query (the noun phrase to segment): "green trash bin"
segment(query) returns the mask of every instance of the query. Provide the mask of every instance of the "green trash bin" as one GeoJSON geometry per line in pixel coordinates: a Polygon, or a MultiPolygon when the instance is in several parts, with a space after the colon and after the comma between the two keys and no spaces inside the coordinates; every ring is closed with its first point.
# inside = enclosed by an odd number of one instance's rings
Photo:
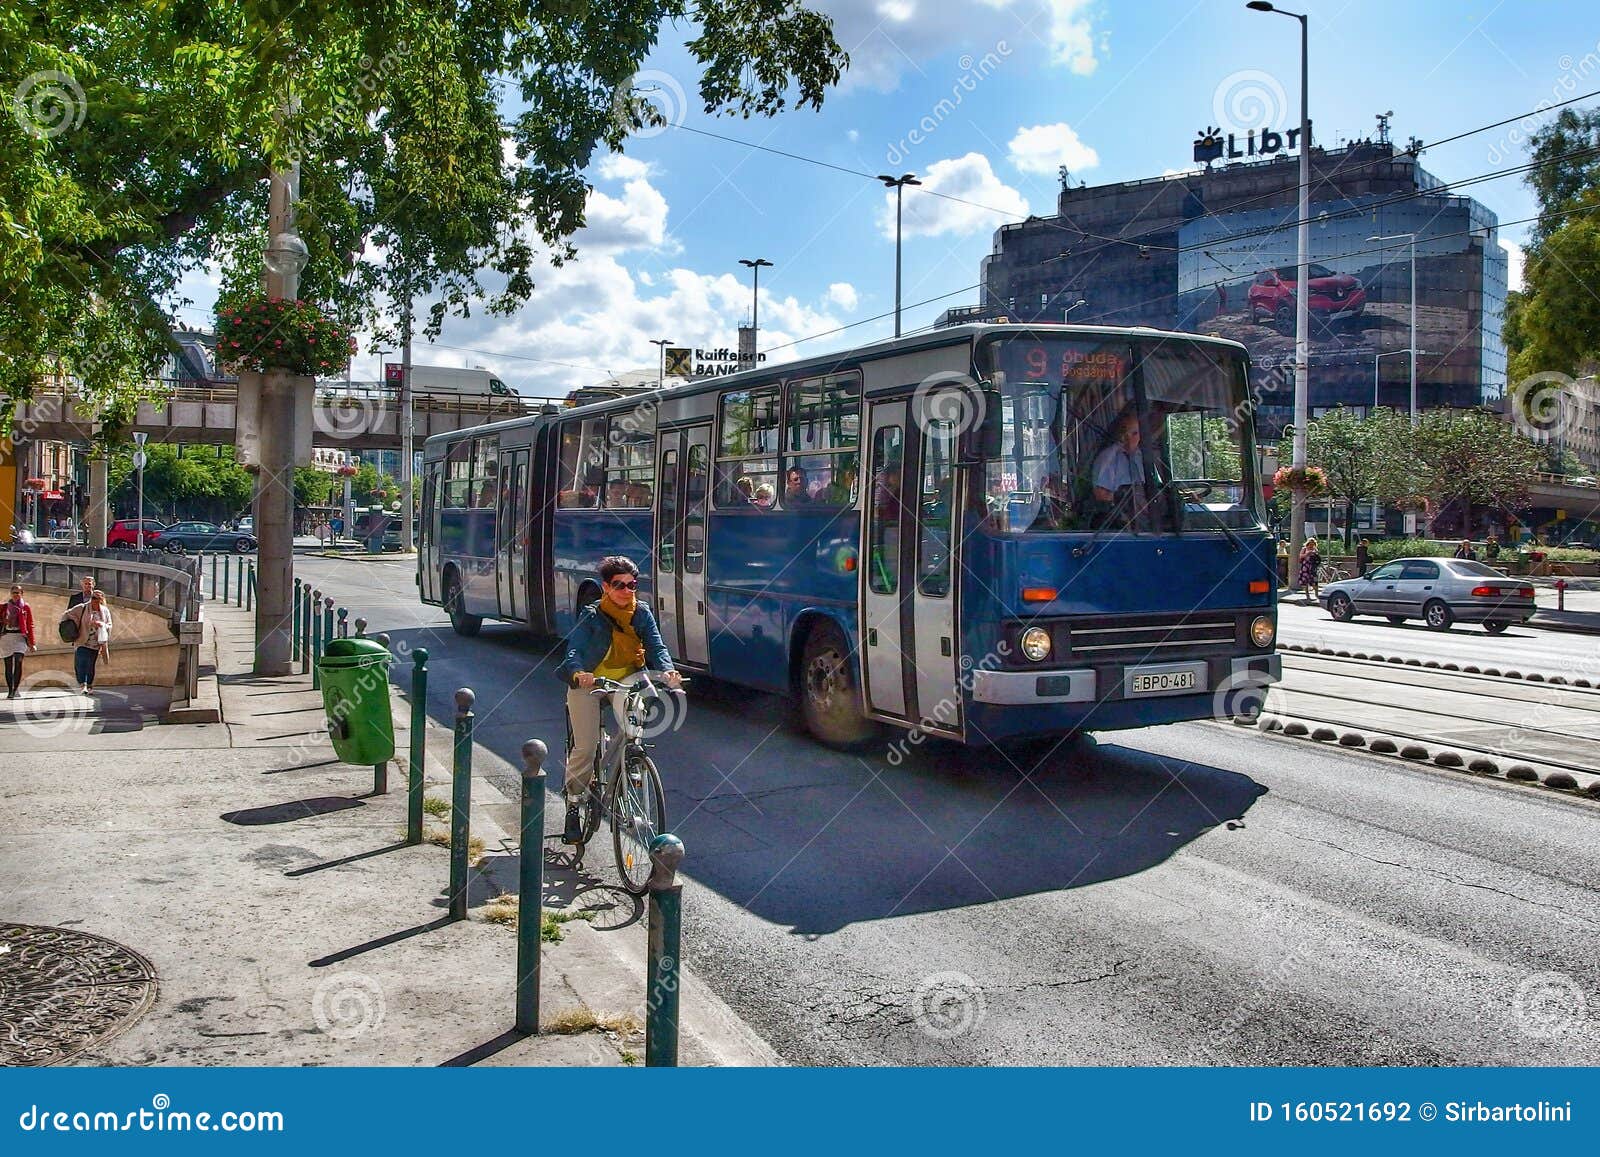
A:
{"type": "Polygon", "coordinates": [[[328,729],[337,756],[345,763],[372,766],[386,763],[395,755],[395,741],[390,699],[388,669],[391,654],[380,643],[364,638],[341,638],[328,642],[318,667],[328,729]]]}

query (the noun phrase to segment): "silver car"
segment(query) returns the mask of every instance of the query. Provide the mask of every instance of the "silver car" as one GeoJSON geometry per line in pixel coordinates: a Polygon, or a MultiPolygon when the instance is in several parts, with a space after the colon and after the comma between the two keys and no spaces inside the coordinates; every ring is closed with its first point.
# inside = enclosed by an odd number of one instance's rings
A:
{"type": "Polygon", "coordinates": [[[1462,558],[1401,558],[1368,570],[1365,575],[1323,585],[1318,600],[1336,621],[1347,621],[1356,615],[1381,615],[1396,624],[1418,617],[1434,630],[1448,630],[1455,621],[1482,623],[1487,632],[1498,635],[1511,624],[1527,622],[1536,611],[1534,587],[1479,562],[1462,558]]]}

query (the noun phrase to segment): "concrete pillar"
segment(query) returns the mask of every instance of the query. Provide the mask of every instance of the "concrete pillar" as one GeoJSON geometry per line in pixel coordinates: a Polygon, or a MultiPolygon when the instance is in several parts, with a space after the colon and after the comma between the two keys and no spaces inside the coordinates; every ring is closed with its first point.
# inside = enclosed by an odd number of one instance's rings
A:
{"type": "Polygon", "coordinates": [[[258,542],[255,623],[256,650],[254,672],[259,675],[274,676],[291,674],[290,647],[293,570],[293,489],[296,379],[278,370],[262,374],[260,410],[260,463],[254,507],[258,542]]]}
{"type": "Polygon", "coordinates": [[[103,549],[107,546],[109,494],[109,463],[106,456],[97,454],[89,458],[89,487],[87,516],[88,544],[92,548],[103,549]]]}

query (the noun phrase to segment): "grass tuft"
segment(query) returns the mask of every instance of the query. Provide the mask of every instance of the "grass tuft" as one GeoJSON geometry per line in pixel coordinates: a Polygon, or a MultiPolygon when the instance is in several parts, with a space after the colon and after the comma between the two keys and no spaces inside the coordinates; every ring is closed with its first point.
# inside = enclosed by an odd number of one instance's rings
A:
{"type": "Polygon", "coordinates": [[[436,818],[445,819],[450,814],[452,807],[449,801],[434,797],[425,797],[422,806],[425,813],[436,818]]]}

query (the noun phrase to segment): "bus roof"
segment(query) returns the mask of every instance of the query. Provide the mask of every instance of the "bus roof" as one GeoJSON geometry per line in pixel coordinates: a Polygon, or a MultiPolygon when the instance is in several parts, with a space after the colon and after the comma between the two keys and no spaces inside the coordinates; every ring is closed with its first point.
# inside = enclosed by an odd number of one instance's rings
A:
{"type": "Polygon", "coordinates": [[[731,374],[677,383],[658,390],[647,390],[560,410],[555,414],[527,414],[508,420],[431,436],[426,443],[442,443],[546,420],[602,413],[636,404],[642,399],[735,388],[744,383],[768,380],[775,373],[785,377],[827,372],[843,363],[959,344],[997,335],[1045,334],[1060,337],[1089,337],[1170,340],[1223,347],[1247,357],[1248,351],[1241,342],[1216,336],[1143,327],[1126,327],[1062,323],[1001,323],[971,322],[880,341],[770,366],[760,366],[731,374]]]}

